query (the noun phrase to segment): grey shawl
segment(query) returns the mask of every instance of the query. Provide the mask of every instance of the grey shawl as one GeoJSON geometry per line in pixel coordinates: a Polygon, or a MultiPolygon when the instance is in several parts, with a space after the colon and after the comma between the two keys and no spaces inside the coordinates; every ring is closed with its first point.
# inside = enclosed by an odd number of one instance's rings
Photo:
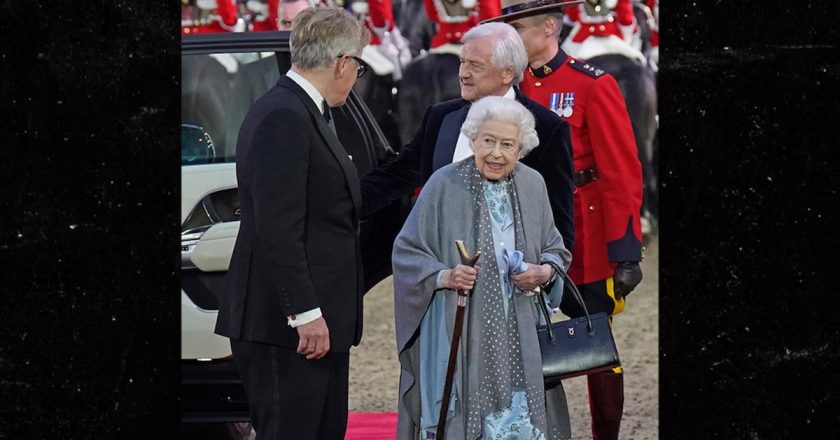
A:
{"type": "MultiPolygon", "coordinates": [[[[471,253],[483,247],[479,244],[475,225],[487,220],[486,203],[482,209],[473,209],[482,187],[476,185],[477,172],[474,157],[440,168],[427,182],[394,245],[393,258],[397,344],[401,368],[399,399],[398,439],[417,439],[419,429],[421,408],[420,389],[421,368],[428,368],[428,359],[421,359],[418,338],[421,323],[434,298],[443,298],[445,329],[449,337],[454,321],[456,294],[446,289],[434,291],[438,271],[451,268],[460,262],[454,240],[463,240],[471,253]]],[[[517,216],[517,248],[524,253],[526,263],[549,262],[568,268],[571,257],[554,225],[544,181],[537,172],[522,164],[517,164],[512,174],[517,216]]],[[[555,427],[547,427],[540,353],[536,334],[537,310],[532,298],[521,295],[513,295],[514,320],[519,336],[517,358],[521,364],[533,424],[551,439],[565,437],[567,433],[555,435],[555,427]]],[[[483,355],[477,351],[485,329],[482,324],[470,319],[470,307],[468,303],[454,386],[456,398],[455,415],[447,423],[448,438],[477,438],[475,420],[467,420],[471,405],[478,401],[478,392],[482,384],[474,361],[483,355]]],[[[478,264],[489,269],[480,273],[479,278],[495,273],[495,256],[491,252],[482,256],[478,264]]],[[[480,420],[502,406],[481,409],[480,420]]]]}

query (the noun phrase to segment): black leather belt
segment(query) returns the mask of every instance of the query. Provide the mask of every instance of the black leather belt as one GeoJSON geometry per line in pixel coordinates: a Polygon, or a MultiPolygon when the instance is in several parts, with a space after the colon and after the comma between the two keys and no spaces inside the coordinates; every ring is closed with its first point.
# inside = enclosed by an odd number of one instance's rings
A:
{"type": "Polygon", "coordinates": [[[584,170],[577,171],[574,175],[575,186],[579,188],[586,185],[599,179],[598,172],[596,168],[592,167],[584,170]]]}

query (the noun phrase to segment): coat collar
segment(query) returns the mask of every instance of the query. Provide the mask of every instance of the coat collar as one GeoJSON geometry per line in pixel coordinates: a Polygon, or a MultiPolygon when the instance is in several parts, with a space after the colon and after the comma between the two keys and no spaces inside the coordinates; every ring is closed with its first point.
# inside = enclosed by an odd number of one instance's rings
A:
{"type": "Polygon", "coordinates": [[[562,49],[558,49],[557,53],[549,62],[542,66],[534,68],[529,65],[528,69],[533,76],[537,78],[543,78],[547,76],[560,67],[566,62],[568,56],[562,49]]]}
{"type": "Polygon", "coordinates": [[[436,170],[452,162],[453,157],[460,133],[461,128],[465,120],[470,107],[470,102],[464,101],[465,104],[456,110],[449,113],[443,118],[434,150],[433,157],[433,169],[436,170]]]}

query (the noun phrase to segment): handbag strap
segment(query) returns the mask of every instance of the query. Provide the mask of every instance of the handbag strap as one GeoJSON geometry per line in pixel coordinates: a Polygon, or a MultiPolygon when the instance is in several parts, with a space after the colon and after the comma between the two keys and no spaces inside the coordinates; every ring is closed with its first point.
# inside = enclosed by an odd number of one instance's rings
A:
{"type": "Polygon", "coordinates": [[[548,307],[545,300],[544,296],[545,295],[541,292],[536,295],[538,299],[537,308],[541,309],[546,322],[546,327],[548,334],[550,340],[554,340],[555,336],[551,324],[550,316],[548,314],[548,307]]]}
{"type": "MultiPolygon", "coordinates": [[[[587,328],[590,333],[593,329],[590,315],[581,295],[575,284],[571,280],[566,272],[555,265],[548,262],[564,280],[565,284],[579,303],[583,309],[587,319],[587,328]]],[[[548,307],[544,295],[541,291],[537,296],[539,302],[538,307],[541,309],[546,321],[546,326],[549,337],[552,341],[555,337],[551,324],[550,318],[548,314],[548,307]]]]}

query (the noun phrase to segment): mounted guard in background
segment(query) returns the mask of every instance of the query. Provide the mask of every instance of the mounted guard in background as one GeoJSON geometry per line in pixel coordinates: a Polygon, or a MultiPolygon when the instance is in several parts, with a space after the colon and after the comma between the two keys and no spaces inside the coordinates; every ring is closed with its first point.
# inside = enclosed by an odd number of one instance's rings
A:
{"type": "Polygon", "coordinates": [[[399,122],[401,142],[405,143],[411,139],[420,125],[423,114],[430,105],[460,97],[460,89],[458,76],[460,51],[462,46],[461,37],[481,20],[499,15],[501,10],[500,0],[422,0],[426,15],[435,25],[435,34],[431,37],[430,46],[427,52],[416,57],[406,68],[399,94],[399,122]]]}

